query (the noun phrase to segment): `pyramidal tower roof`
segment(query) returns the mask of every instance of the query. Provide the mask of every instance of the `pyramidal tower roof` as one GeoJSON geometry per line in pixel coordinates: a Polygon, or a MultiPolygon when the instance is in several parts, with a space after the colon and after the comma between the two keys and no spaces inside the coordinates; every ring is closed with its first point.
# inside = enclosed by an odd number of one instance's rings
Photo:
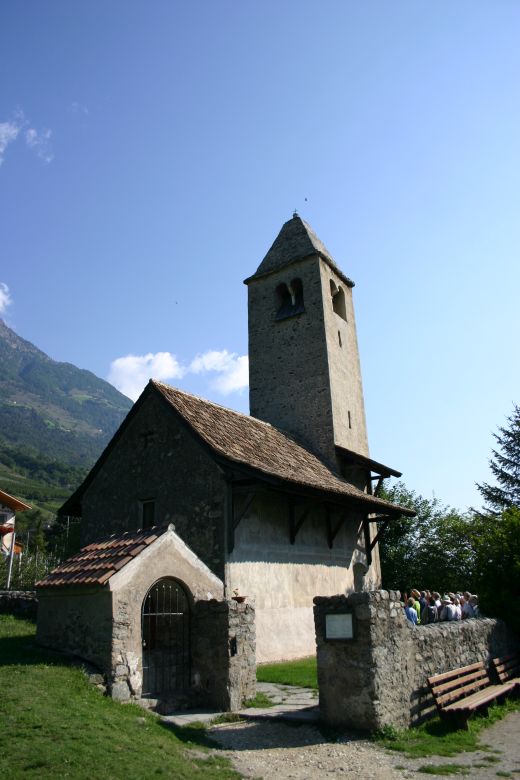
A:
{"type": "Polygon", "coordinates": [[[347,285],[353,287],[354,283],[343,274],[334,261],[331,254],[310,226],[295,211],[293,217],[283,225],[276,239],[253,275],[245,280],[246,284],[255,279],[277,271],[289,265],[312,255],[318,255],[333,268],[338,275],[344,280],[347,285]]]}

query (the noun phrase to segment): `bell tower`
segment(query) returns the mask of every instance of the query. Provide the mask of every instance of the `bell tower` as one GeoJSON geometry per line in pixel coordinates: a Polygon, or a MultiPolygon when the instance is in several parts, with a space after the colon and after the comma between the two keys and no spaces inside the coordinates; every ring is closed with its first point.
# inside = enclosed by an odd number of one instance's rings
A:
{"type": "Polygon", "coordinates": [[[362,384],[352,296],[353,283],[338,267],[329,252],[307,223],[296,213],[282,227],[276,239],[254,274],[244,281],[248,288],[250,415],[266,421],[287,432],[322,459],[334,471],[343,471],[342,449],[368,457],[368,447],[362,384]]]}

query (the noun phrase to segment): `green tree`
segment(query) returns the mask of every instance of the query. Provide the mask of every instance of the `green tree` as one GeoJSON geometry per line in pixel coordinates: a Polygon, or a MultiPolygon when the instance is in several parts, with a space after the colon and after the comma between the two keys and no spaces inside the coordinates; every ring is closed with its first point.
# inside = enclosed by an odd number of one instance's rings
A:
{"type": "Polygon", "coordinates": [[[520,507],[512,507],[505,510],[498,516],[475,515],[471,537],[475,560],[474,590],[479,596],[479,601],[482,611],[487,615],[504,619],[510,626],[520,632],[520,602],[518,598],[520,591],[520,507]]]}
{"type": "Polygon", "coordinates": [[[509,507],[520,507],[520,407],[515,404],[512,414],[507,418],[508,426],[499,428],[499,433],[493,434],[499,446],[496,450],[492,450],[492,457],[489,462],[491,470],[499,485],[490,485],[486,483],[476,484],[486,504],[486,513],[499,514],[509,507]]]}
{"type": "Polygon", "coordinates": [[[391,521],[382,535],[380,553],[383,587],[407,592],[411,588],[445,591],[471,588],[474,565],[474,550],[470,541],[472,518],[444,505],[436,498],[429,500],[408,489],[401,481],[389,488],[383,488],[381,496],[392,502],[414,509],[417,514],[415,518],[403,517],[391,521]]]}

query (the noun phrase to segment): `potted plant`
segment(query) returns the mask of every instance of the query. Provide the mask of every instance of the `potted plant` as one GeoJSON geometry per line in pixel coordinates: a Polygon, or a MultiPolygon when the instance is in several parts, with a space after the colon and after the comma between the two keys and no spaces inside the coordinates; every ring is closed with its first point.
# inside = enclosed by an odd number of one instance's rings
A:
{"type": "Polygon", "coordinates": [[[233,592],[232,599],[236,601],[238,603],[244,603],[247,597],[242,595],[239,595],[239,590],[234,588],[233,592]]]}

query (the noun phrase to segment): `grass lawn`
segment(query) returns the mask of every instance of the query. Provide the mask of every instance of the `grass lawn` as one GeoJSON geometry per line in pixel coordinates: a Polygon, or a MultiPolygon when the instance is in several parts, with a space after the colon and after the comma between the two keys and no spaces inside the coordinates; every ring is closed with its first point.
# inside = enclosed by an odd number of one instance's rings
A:
{"type": "Polygon", "coordinates": [[[0,775],[1,779],[34,778],[40,780],[70,778],[77,780],[142,780],[157,776],[177,779],[237,780],[239,776],[231,769],[228,760],[208,755],[204,731],[195,729],[172,729],[161,724],[158,718],[135,705],[122,705],[102,696],[86,679],[81,670],[68,665],[63,660],[35,646],[35,624],[0,614],[0,775]]]}
{"type": "Polygon", "coordinates": [[[284,684],[318,689],[317,674],[317,665],[316,656],[285,662],[270,664],[262,664],[257,667],[257,680],[260,682],[266,682],[284,684]]]}
{"type": "MultiPolygon", "coordinates": [[[[491,747],[480,741],[481,732],[486,728],[509,713],[520,708],[520,700],[508,700],[503,705],[494,705],[490,707],[487,716],[477,715],[468,720],[468,731],[454,729],[437,718],[430,720],[419,727],[406,730],[396,730],[392,728],[386,728],[374,736],[376,741],[388,749],[402,753],[411,758],[417,758],[435,755],[450,757],[465,752],[472,752],[477,750],[495,752],[491,747]]],[[[492,755],[484,759],[491,763],[497,761],[492,755]]]]}

